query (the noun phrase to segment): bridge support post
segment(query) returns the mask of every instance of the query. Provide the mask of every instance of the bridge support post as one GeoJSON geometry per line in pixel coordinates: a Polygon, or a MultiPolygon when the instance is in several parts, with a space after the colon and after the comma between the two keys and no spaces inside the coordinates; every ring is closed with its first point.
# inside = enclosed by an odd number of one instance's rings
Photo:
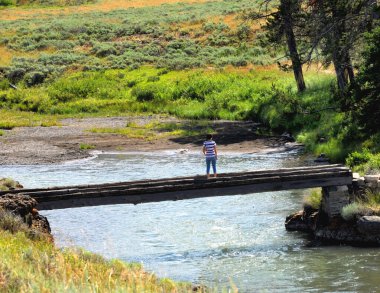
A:
{"type": "Polygon", "coordinates": [[[327,214],[329,218],[332,218],[340,215],[342,209],[345,205],[349,204],[349,193],[348,188],[345,184],[344,186],[335,186],[323,187],[322,190],[322,201],[321,206],[323,211],[327,214]]]}

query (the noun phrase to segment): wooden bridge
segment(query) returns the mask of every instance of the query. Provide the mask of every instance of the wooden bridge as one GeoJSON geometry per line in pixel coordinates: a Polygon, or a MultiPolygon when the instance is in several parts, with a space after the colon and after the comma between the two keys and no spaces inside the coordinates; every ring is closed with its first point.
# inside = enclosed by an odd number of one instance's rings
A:
{"type": "Polygon", "coordinates": [[[38,209],[45,210],[116,204],[134,204],[172,200],[180,200],[205,197],[245,194],[272,191],[299,189],[318,187],[329,187],[349,185],[352,183],[352,172],[346,167],[339,165],[325,165],[318,166],[264,170],[255,170],[247,172],[221,174],[216,178],[207,180],[204,176],[170,178],[90,185],[66,186],[35,189],[23,189],[0,192],[0,196],[7,193],[20,193],[29,195],[38,201],[38,209]]]}

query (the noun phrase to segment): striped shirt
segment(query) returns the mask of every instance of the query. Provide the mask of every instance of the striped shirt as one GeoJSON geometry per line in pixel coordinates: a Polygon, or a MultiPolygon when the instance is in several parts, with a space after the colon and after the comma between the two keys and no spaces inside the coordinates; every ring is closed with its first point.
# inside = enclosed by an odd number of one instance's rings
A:
{"type": "Polygon", "coordinates": [[[206,158],[208,158],[215,157],[216,153],[215,152],[216,143],[212,140],[208,140],[204,142],[203,145],[205,149],[205,154],[206,158]]]}

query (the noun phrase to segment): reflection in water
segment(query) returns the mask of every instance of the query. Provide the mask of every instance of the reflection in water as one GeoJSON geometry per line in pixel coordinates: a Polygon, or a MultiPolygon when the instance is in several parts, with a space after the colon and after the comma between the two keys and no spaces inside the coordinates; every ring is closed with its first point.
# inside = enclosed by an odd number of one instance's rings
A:
{"type": "MultiPolygon", "coordinates": [[[[302,191],[285,191],[211,198],[194,199],[185,201],[110,206],[92,207],[42,212],[49,218],[57,243],[62,246],[77,245],[111,258],[119,258],[129,261],[142,262],[146,269],[159,275],[176,279],[202,283],[219,288],[229,286],[232,281],[242,292],[263,291],[274,292],[338,292],[380,292],[380,284],[378,280],[380,253],[375,249],[362,249],[347,247],[306,248],[305,236],[301,233],[285,231],[283,223],[286,215],[300,208],[302,201],[302,191]]],[[[13,177],[29,187],[123,181],[128,180],[200,174],[204,172],[203,158],[198,154],[173,154],[168,152],[151,155],[143,154],[103,154],[95,159],[52,166],[1,166],[1,175],[13,177]]],[[[220,172],[296,166],[304,163],[297,159],[297,154],[253,155],[224,154],[218,162],[220,172]]]]}

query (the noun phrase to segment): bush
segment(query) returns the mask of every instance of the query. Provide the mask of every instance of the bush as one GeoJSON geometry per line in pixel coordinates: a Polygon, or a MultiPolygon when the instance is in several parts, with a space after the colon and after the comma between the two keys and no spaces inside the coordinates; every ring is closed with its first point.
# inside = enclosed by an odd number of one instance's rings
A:
{"type": "Polygon", "coordinates": [[[315,189],[311,190],[310,194],[306,195],[303,200],[304,207],[308,206],[316,210],[320,207],[322,199],[322,194],[320,189],[315,189]]]}
{"type": "Polygon", "coordinates": [[[147,86],[143,87],[137,86],[138,87],[134,87],[131,92],[131,96],[135,97],[137,101],[141,102],[150,101],[154,100],[157,95],[157,88],[156,88],[152,86],[147,86]]]}
{"type": "Polygon", "coordinates": [[[369,153],[368,149],[365,149],[361,152],[356,151],[350,154],[349,155],[346,160],[346,164],[351,168],[367,163],[370,160],[371,156],[370,151],[369,153]]]}
{"type": "Polygon", "coordinates": [[[25,75],[25,81],[27,85],[28,86],[30,87],[35,85],[43,83],[43,82],[46,77],[46,76],[44,73],[40,72],[33,71],[35,72],[30,72],[25,75]]]}
{"type": "Polygon", "coordinates": [[[0,0],[0,6],[8,6],[13,5],[15,4],[13,0],[0,0]]]}
{"type": "Polygon", "coordinates": [[[353,170],[362,174],[376,174],[380,172],[380,153],[371,153],[368,149],[365,148],[361,151],[356,151],[348,155],[347,159],[346,160],[346,164],[352,168],[353,170]]]}
{"type": "Polygon", "coordinates": [[[372,215],[373,213],[372,209],[368,207],[364,204],[359,202],[354,202],[342,208],[341,215],[346,221],[351,221],[356,219],[356,218],[361,216],[372,215]]]}
{"type": "Polygon", "coordinates": [[[28,229],[27,225],[25,224],[21,218],[22,217],[17,217],[10,212],[5,210],[0,207],[0,229],[8,231],[12,233],[15,233],[19,231],[24,231],[25,233],[28,229]]]}

